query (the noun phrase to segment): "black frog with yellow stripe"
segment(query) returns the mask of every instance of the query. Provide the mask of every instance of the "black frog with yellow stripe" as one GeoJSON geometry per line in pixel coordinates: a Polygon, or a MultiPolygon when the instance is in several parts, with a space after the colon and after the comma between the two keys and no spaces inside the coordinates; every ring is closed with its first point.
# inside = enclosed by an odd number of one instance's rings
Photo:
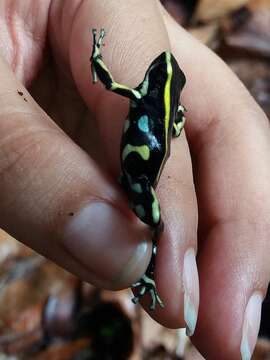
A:
{"type": "Polygon", "coordinates": [[[126,192],[132,209],[139,218],[153,229],[153,252],[151,260],[145,274],[133,287],[139,288],[138,294],[132,300],[136,304],[145,293],[149,292],[151,299],[150,309],[154,309],[157,301],[160,306],[164,306],[158,295],[154,279],[154,266],[157,247],[157,240],[160,233],[163,229],[159,202],[155,190],[165,163],[170,153],[170,145],[172,136],[179,136],[184,125],[185,119],[184,114],[185,108],[179,104],[180,93],[186,82],[185,77],[173,55],[167,51],[160,54],[150,65],[141,84],[133,89],[116,82],[113,78],[102,59],[100,49],[106,32],[102,29],[98,38],[96,36],[96,30],[93,30],[93,47],[91,62],[93,81],[97,82],[97,76],[107,89],[129,98],[130,102],[129,114],[125,121],[121,143],[121,165],[122,173],[120,179],[121,184],[126,192]]]}

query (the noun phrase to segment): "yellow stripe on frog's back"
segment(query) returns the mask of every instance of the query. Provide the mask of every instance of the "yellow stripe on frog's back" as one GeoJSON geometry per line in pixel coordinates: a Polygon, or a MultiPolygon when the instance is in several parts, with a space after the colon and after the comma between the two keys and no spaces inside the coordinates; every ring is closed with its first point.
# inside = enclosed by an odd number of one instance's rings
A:
{"type": "Polygon", "coordinates": [[[168,149],[168,135],[170,118],[171,106],[171,84],[173,71],[171,63],[171,56],[170,52],[166,52],[165,54],[166,58],[167,70],[167,79],[165,84],[164,93],[164,126],[165,152],[164,157],[161,164],[160,169],[157,175],[155,183],[159,182],[158,181],[165,162],[166,160],[168,149]]]}
{"type": "Polygon", "coordinates": [[[165,116],[165,120],[164,118],[165,124],[165,137],[166,147],[166,151],[167,153],[168,142],[167,144],[168,137],[168,133],[170,117],[171,103],[171,87],[172,73],[173,71],[171,63],[171,54],[168,52],[166,52],[167,74],[167,78],[165,86],[164,95],[164,100],[165,116]]]}

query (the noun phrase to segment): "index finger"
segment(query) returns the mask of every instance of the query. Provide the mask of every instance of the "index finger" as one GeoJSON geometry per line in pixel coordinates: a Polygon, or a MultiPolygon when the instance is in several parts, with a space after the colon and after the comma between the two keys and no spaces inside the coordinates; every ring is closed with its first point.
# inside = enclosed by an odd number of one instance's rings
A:
{"type": "Polygon", "coordinates": [[[190,81],[187,86],[186,101],[190,110],[187,125],[187,133],[194,161],[194,169],[199,209],[199,264],[201,291],[201,303],[197,330],[194,337],[195,342],[206,358],[233,359],[250,359],[254,347],[259,328],[261,302],[269,280],[270,266],[268,256],[270,248],[269,242],[270,180],[270,129],[268,120],[261,110],[238,79],[218,57],[183,30],[164,12],[165,19],[173,50],[182,63],[185,70],[189,75],[190,81]]]}

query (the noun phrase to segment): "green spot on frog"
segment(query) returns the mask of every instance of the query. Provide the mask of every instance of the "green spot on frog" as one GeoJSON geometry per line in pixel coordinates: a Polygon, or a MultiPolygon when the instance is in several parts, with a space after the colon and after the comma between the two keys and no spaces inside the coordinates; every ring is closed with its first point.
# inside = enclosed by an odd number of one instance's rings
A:
{"type": "Polygon", "coordinates": [[[147,133],[149,132],[149,119],[147,115],[144,115],[140,117],[138,121],[138,126],[141,131],[147,133]]]}

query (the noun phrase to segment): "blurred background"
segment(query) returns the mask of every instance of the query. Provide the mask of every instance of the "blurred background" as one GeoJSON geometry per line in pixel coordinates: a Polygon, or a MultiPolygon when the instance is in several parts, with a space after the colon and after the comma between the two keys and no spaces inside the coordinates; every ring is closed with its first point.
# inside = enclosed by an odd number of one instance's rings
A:
{"type": "MultiPolygon", "coordinates": [[[[189,341],[184,330],[169,330],[157,324],[138,306],[134,306],[130,301],[131,295],[129,290],[118,292],[100,291],[88,284],[83,283],[73,276],[42,257],[36,254],[0,230],[0,360],[46,360],[60,360],[129,359],[133,360],[156,359],[173,359],[198,360],[203,359],[189,341]]],[[[192,34],[218,54],[240,78],[269,117],[270,113],[270,0],[160,0],[176,20],[192,34]]],[[[253,359],[270,360],[270,295],[269,291],[263,306],[260,334],[253,359]]]]}

